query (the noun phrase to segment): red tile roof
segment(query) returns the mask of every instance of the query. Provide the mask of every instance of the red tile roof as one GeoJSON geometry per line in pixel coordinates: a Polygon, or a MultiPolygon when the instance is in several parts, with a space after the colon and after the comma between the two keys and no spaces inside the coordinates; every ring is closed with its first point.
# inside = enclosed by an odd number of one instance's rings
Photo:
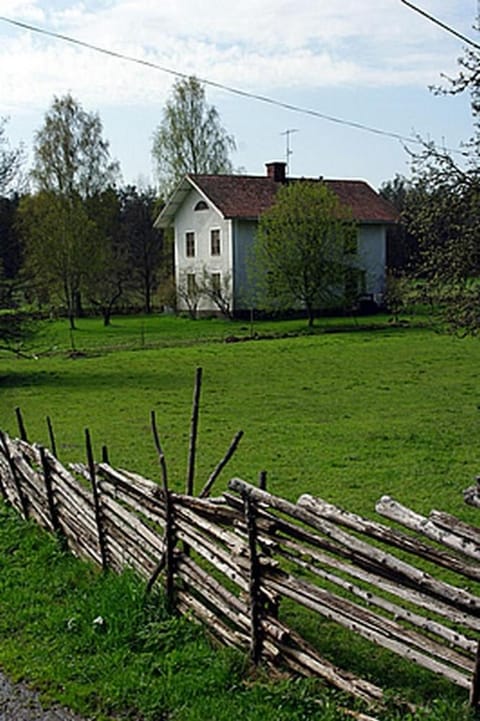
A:
{"type": "MultiPolygon", "coordinates": [[[[277,190],[282,185],[268,177],[262,176],[227,175],[189,175],[190,180],[202,191],[226,218],[256,219],[273,204],[277,190]]],[[[322,182],[338,196],[340,202],[351,209],[354,219],[358,222],[393,223],[398,222],[398,214],[393,206],[376,192],[364,181],[350,180],[336,180],[312,179],[312,182],[322,182]]],[[[300,179],[290,179],[288,183],[300,179]]]]}

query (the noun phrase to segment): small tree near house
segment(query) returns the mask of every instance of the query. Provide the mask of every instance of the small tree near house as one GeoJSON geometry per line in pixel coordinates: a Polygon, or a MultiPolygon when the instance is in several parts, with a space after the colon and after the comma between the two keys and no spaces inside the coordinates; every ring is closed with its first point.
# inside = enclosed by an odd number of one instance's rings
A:
{"type": "Polygon", "coordinates": [[[198,306],[203,294],[201,286],[197,281],[194,271],[188,269],[179,274],[177,285],[177,296],[185,305],[190,318],[195,319],[197,318],[198,306]]]}
{"type": "Polygon", "coordinates": [[[334,305],[342,306],[344,300],[346,280],[351,286],[351,278],[359,271],[356,259],[356,228],[348,208],[342,206],[336,195],[320,182],[296,181],[279,188],[275,203],[261,216],[254,245],[253,284],[259,288],[267,306],[287,309],[302,308],[307,311],[309,326],[313,325],[317,310],[334,305]]]}
{"type": "Polygon", "coordinates": [[[203,272],[201,289],[203,296],[209,299],[217,308],[224,317],[230,319],[232,318],[232,302],[231,273],[224,273],[210,272],[204,267],[203,272]]]}

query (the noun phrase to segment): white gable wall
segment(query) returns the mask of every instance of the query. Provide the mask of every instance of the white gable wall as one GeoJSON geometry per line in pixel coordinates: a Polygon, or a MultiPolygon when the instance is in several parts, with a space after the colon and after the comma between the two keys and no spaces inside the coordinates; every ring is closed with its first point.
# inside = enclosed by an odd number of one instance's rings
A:
{"type": "MultiPolygon", "coordinates": [[[[232,277],[232,244],[231,221],[226,219],[196,190],[192,189],[175,216],[175,280],[178,288],[182,278],[186,274],[194,273],[199,284],[201,282],[204,268],[210,273],[220,273],[223,280],[228,274],[232,277]],[[220,255],[212,256],[211,249],[210,232],[215,229],[220,230],[220,255]],[[195,236],[195,257],[186,257],[186,236],[187,232],[193,232],[195,236]],[[208,208],[205,210],[193,210],[200,200],[206,201],[208,208]]],[[[198,312],[215,312],[219,309],[208,299],[201,297],[198,307],[198,312]]],[[[179,310],[186,310],[185,302],[178,298],[179,310]]]]}

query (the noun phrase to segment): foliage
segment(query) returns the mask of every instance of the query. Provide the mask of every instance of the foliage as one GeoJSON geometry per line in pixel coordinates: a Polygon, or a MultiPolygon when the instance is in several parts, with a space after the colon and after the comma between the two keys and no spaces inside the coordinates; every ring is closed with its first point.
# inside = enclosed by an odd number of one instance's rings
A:
{"type": "Polygon", "coordinates": [[[119,173],[118,163],[110,160],[108,142],[102,138],[102,125],[98,115],[84,110],[79,102],[67,93],[64,97],[54,97],[50,110],[46,113],[43,125],[35,134],[33,177],[39,190],[45,190],[71,198],[76,195],[84,199],[91,197],[115,184],[119,173]]]}
{"type": "Polygon", "coordinates": [[[199,284],[193,269],[187,268],[179,273],[177,281],[176,290],[178,298],[183,301],[187,309],[187,311],[191,319],[195,320],[197,317],[198,306],[203,295],[203,291],[200,282],[199,284]]]}
{"type": "Polygon", "coordinates": [[[118,176],[118,163],[110,161],[108,143],[102,137],[102,125],[97,114],[86,112],[71,94],[55,98],[42,126],[35,136],[33,177],[39,190],[35,196],[23,199],[19,211],[20,223],[26,250],[26,271],[32,279],[37,299],[40,303],[61,299],[73,330],[76,318],[82,311],[82,291],[87,289],[91,301],[100,307],[107,323],[112,304],[121,290],[122,267],[111,231],[112,216],[111,201],[117,203],[111,188],[118,176]]]}
{"type": "Polygon", "coordinates": [[[387,269],[396,274],[407,272],[411,273],[415,270],[418,260],[418,242],[415,236],[408,227],[404,214],[412,195],[415,191],[412,186],[412,182],[403,176],[396,174],[392,180],[382,183],[379,190],[380,195],[390,202],[398,211],[400,218],[399,222],[387,227],[387,269]]]}
{"type": "Polygon", "coordinates": [[[109,325],[114,308],[124,292],[131,284],[131,270],[128,253],[128,249],[121,235],[121,215],[119,198],[114,189],[110,188],[86,200],[86,209],[92,224],[92,242],[90,247],[91,253],[88,266],[83,277],[82,286],[89,301],[102,315],[105,327],[109,325]]]}
{"type": "Polygon", "coordinates": [[[6,351],[11,352],[19,356],[28,356],[27,347],[34,338],[36,334],[36,329],[34,324],[27,314],[16,312],[2,312],[0,315],[0,351],[6,351]]]}
{"type": "Polygon", "coordinates": [[[23,280],[20,275],[23,258],[23,249],[15,221],[19,200],[18,195],[14,194],[8,198],[0,196],[0,308],[16,308],[22,300],[23,280]]]}
{"type": "Polygon", "coordinates": [[[130,276],[130,284],[133,291],[141,300],[144,312],[151,313],[153,309],[153,298],[161,280],[171,276],[173,263],[171,249],[164,240],[161,232],[154,228],[153,223],[154,218],[158,211],[158,207],[153,189],[140,190],[132,186],[128,186],[119,192],[121,233],[124,245],[127,251],[130,276]]]}
{"type": "Polygon", "coordinates": [[[77,304],[84,276],[91,267],[96,249],[94,233],[94,224],[89,220],[83,203],[78,196],[67,198],[51,192],[44,191],[32,196],[26,196],[21,200],[18,212],[18,222],[25,245],[25,269],[30,278],[36,298],[45,303],[62,302],[69,320],[71,329],[75,327],[74,319],[77,313],[77,304]]]}
{"type": "Polygon", "coordinates": [[[232,301],[232,291],[231,274],[227,272],[223,274],[210,273],[204,266],[203,271],[201,285],[201,291],[204,297],[211,301],[217,308],[223,317],[231,319],[233,318],[231,307],[232,301]]]}
{"type": "Polygon", "coordinates": [[[288,184],[279,189],[275,202],[260,218],[254,249],[256,275],[262,274],[265,294],[268,302],[283,308],[306,308],[310,325],[313,325],[315,315],[318,310],[332,304],[342,305],[348,273],[355,273],[356,229],[348,209],[342,206],[335,195],[322,183],[302,182],[288,184]]]}
{"type": "Polygon", "coordinates": [[[410,193],[406,209],[407,220],[420,245],[421,254],[418,272],[424,283],[424,292],[430,293],[431,301],[436,303],[441,316],[453,331],[476,333],[479,328],[478,322],[476,282],[480,277],[480,223],[479,212],[480,190],[480,104],[479,100],[480,54],[477,50],[467,50],[460,62],[461,69],[457,78],[451,80],[447,89],[437,89],[437,92],[455,93],[470,91],[472,112],[474,124],[474,137],[464,145],[463,165],[449,152],[438,148],[432,143],[425,142],[421,151],[412,156],[413,184],[414,193],[410,193]]]}
{"type": "Polygon", "coordinates": [[[226,131],[221,124],[219,113],[215,107],[207,103],[204,86],[196,77],[191,77],[177,80],[173,87],[172,93],[164,108],[162,121],[154,135],[152,152],[163,197],[167,196],[186,173],[204,174],[232,173],[232,166],[229,156],[235,148],[235,141],[226,131]]]}
{"type": "Polygon", "coordinates": [[[21,168],[24,161],[24,151],[22,146],[15,148],[11,148],[6,134],[5,128],[7,120],[4,118],[0,118],[0,198],[9,196],[14,192],[19,190],[19,186],[22,184],[21,173],[21,168]]]}

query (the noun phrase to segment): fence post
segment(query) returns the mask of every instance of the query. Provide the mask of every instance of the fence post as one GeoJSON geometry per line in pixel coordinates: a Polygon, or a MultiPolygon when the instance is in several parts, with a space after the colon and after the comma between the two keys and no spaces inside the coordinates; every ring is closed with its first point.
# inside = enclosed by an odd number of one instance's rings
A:
{"type": "Polygon", "coordinates": [[[188,464],[185,495],[193,495],[195,469],[196,447],[199,412],[199,406],[202,377],[202,368],[198,367],[196,370],[195,382],[191,421],[191,425],[189,447],[188,464]]]}
{"type": "Polygon", "coordinates": [[[106,544],[106,538],[103,523],[101,504],[100,493],[96,477],[95,468],[90,436],[88,429],[86,429],[85,432],[86,441],[87,459],[93,494],[95,515],[97,526],[102,567],[103,571],[108,570],[108,558],[106,544]]]}
{"type": "Polygon", "coordinates": [[[63,538],[63,535],[59,521],[58,514],[55,502],[50,466],[44,448],[40,446],[40,455],[46,490],[49,512],[52,525],[54,531],[58,536],[63,538]]]}
{"type": "MultiPolygon", "coordinates": [[[[13,459],[10,453],[6,434],[2,431],[0,431],[0,438],[4,449],[4,453],[12,475],[18,498],[23,516],[27,520],[29,516],[28,505],[28,499],[24,494],[21,486],[21,482],[13,459]]],[[[6,491],[5,496],[6,498],[6,491]]]]}
{"type": "Polygon", "coordinates": [[[474,669],[472,681],[470,690],[469,699],[469,703],[472,708],[477,708],[479,703],[480,697],[480,641],[478,641],[474,669]]]}
{"type": "Polygon", "coordinates": [[[26,442],[29,440],[28,439],[23,419],[20,407],[16,407],[15,410],[16,417],[19,430],[19,433],[21,440],[26,442]]]}
{"type": "Polygon", "coordinates": [[[250,633],[250,656],[252,661],[256,666],[260,662],[262,653],[262,633],[261,624],[262,610],[261,587],[261,568],[257,552],[257,538],[256,507],[254,501],[249,497],[248,493],[243,493],[244,511],[247,529],[250,560],[250,577],[249,581],[250,611],[251,630],[250,633]]]}
{"type": "Polygon", "coordinates": [[[46,419],[49,436],[50,442],[50,446],[52,454],[58,459],[56,443],[53,427],[51,420],[49,416],[47,416],[46,419]]]}
{"type": "Polygon", "coordinates": [[[165,560],[166,568],[165,587],[168,610],[172,613],[175,609],[174,566],[175,561],[174,556],[175,537],[173,504],[170,491],[166,489],[165,496],[165,510],[166,516],[165,539],[165,560]]]}

